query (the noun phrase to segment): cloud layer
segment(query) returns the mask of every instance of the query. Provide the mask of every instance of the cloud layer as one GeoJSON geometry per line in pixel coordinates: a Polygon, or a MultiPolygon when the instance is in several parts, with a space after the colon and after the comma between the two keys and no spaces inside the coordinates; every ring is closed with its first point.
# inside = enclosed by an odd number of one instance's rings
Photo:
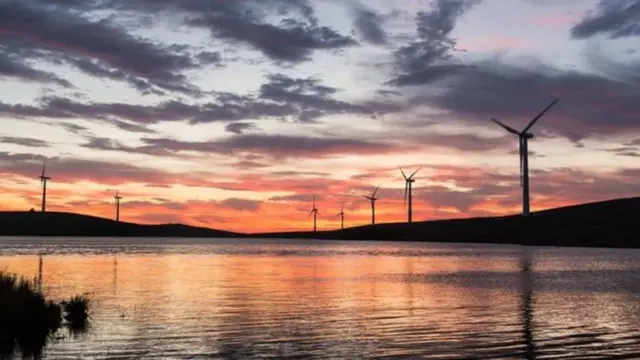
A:
{"type": "Polygon", "coordinates": [[[584,14],[574,21],[554,22],[553,37],[544,26],[515,30],[486,20],[486,14],[498,14],[504,5],[480,0],[433,0],[397,4],[380,1],[286,0],[261,1],[173,0],[8,0],[0,3],[0,79],[9,90],[0,102],[0,116],[7,124],[0,134],[0,184],[3,209],[27,209],[39,203],[38,176],[43,159],[49,158],[51,209],[110,216],[115,188],[125,195],[125,215],[131,220],[147,222],[179,221],[234,230],[298,229],[306,226],[310,200],[316,194],[326,227],[337,226],[340,203],[347,202],[349,224],[367,223],[370,211],[361,195],[380,185],[380,221],[403,220],[403,187],[397,166],[425,166],[415,187],[418,219],[495,215],[519,211],[516,141],[488,120],[494,116],[519,129],[554,98],[561,100],[534,128],[531,157],[533,202],[536,209],[592,200],[639,195],[637,159],[640,155],[640,57],[633,51],[639,35],[640,0],[600,0],[592,10],[579,1],[566,4],[514,0],[507,15],[524,22],[557,14],[584,14]],[[493,44],[491,49],[464,49],[462,44],[493,44]],[[501,42],[507,32],[513,41],[501,42]],[[546,35],[548,44],[537,46],[546,35]]]}

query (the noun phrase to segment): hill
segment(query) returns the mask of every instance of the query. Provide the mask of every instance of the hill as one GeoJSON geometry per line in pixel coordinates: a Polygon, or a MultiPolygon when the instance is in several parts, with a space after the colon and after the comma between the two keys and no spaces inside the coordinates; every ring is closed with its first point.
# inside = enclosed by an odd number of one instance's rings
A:
{"type": "Polygon", "coordinates": [[[252,236],[270,238],[310,238],[340,240],[428,241],[433,242],[457,242],[542,245],[640,248],[640,197],[636,197],[583,204],[540,211],[527,218],[517,215],[499,217],[440,220],[409,223],[392,223],[353,227],[342,230],[310,232],[265,233],[252,236]]]}
{"type": "Polygon", "coordinates": [[[115,237],[237,237],[236,233],[200,227],[177,224],[145,225],[126,222],[117,222],[113,220],[81,214],[57,212],[0,212],[0,236],[86,236],[115,237]]]}
{"type": "Polygon", "coordinates": [[[455,242],[542,245],[640,248],[640,197],[583,204],[535,212],[527,218],[517,215],[499,217],[440,220],[406,223],[389,223],[354,227],[341,230],[310,232],[263,233],[245,234],[179,224],[143,225],[72,213],[48,212],[0,212],[0,236],[89,236],[112,237],[232,237],[267,238],[295,238],[341,240],[427,241],[432,242],[455,242]]]}

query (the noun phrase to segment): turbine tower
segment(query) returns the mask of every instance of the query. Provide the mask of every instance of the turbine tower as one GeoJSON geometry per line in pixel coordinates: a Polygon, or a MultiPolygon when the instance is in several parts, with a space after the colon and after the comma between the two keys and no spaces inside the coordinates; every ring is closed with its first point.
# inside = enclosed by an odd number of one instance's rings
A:
{"type": "Polygon", "coordinates": [[[345,216],[344,209],[344,203],[343,201],[340,212],[335,216],[339,216],[341,220],[341,230],[345,229],[344,228],[344,214],[345,216]]]}
{"type": "Polygon", "coordinates": [[[313,232],[316,232],[317,230],[317,221],[318,209],[316,208],[315,201],[315,196],[314,194],[313,199],[312,208],[308,216],[311,216],[309,215],[313,214],[313,232]]]}
{"type": "Polygon", "coordinates": [[[116,207],[116,222],[119,222],[120,220],[120,201],[122,198],[123,197],[119,196],[119,191],[117,191],[115,197],[114,196],[116,207]]]}
{"type": "Polygon", "coordinates": [[[423,168],[421,167],[415,171],[409,176],[407,177],[402,168],[400,166],[400,170],[405,181],[404,206],[407,206],[407,200],[408,198],[408,223],[412,223],[412,184],[415,182],[414,175],[423,168]]]}
{"type": "Polygon", "coordinates": [[[42,193],[42,200],[41,211],[44,212],[46,211],[46,199],[47,181],[52,179],[51,178],[45,175],[46,167],[46,158],[45,160],[42,169],[42,173],[40,177],[41,183],[43,188],[42,193]]]}
{"type": "Polygon", "coordinates": [[[518,136],[519,138],[520,173],[520,183],[523,190],[522,200],[523,202],[523,216],[528,216],[530,213],[530,202],[529,179],[528,150],[528,140],[534,137],[534,135],[528,132],[535,123],[560,100],[556,98],[534,118],[529,123],[524,129],[520,132],[506,125],[494,118],[491,120],[509,132],[518,136]]]}
{"type": "Polygon", "coordinates": [[[375,196],[378,190],[378,188],[377,186],[374,190],[374,191],[371,196],[364,196],[365,198],[369,200],[371,204],[372,216],[372,225],[375,225],[375,201],[379,199],[375,197],[375,196]]]}

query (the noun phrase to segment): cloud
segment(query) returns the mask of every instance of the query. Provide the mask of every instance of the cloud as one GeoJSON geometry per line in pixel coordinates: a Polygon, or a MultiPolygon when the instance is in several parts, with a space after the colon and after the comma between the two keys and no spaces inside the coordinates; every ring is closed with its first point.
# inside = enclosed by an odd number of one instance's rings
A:
{"type": "Polygon", "coordinates": [[[208,30],[215,39],[223,40],[234,45],[244,45],[260,52],[268,58],[278,62],[296,63],[310,60],[314,50],[335,50],[356,45],[356,41],[326,26],[319,25],[314,13],[314,9],[310,2],[303,0],[275,0],[267,2],[251,0],[247,1],[228,1],[224,0],[196,1],[146,0],[124,3],[116,0],[109,2],[112,7],[147,14],[154,13],[178,19],[188,26],[208,30]]]}
{"type": "Polygon", "coordinates": [[[237,134],[242,134],[247,131],[251,130],[256,129],[256,128],[255,124],[243,122],[233,122],[235,123],[230,123],[225,126],[225,130],[232,133],[237,134]]]}
{"type": "Polygon", "coordinates": [[[38,139],[18,137],[2,136],[0,139],[0,143],[8,144],[21,145],[21,146],[41,148],[49,147],[50,145],[48,142],[38,139]]]}
{"type": "Polygon", "coordinates": [[[416,16],[417,39],[409,44],[401,46],[395,53],[396,74],[388,83],[400,86],[424,84],[438,80],[467,68],[467,66],[454,62],[452,53],[455,49],[456,41],[450,35],[454,29],[457,20],[465,13],[482,0],[435,0],[431,3],[432,7],[428,12],[420,11],[416,16]]]}
{"type": "Polygon", "coordinates": [[[10,54],[6,46],[0,42],[0,76],[4,77],[17,79],[22,81],[42,83],[45,84],[53,84],[61,86],[65,88],[72,88],[73,86],[70,82],[55,75],[49,72],[38,70],[32,67],[22,59],[17,58],[12,54],[10,54]]]}
{"type": "MultiPolygon", "coordinates": [[[[234,122],[267,118],[305,122],[314,121],[323,116],[334,114],[357,114],[370,115],[375,113],[382,114],[400,110],[400,107],[390,102],[367,101],[360,103],[349,103],[333,98],[338,89],[321,85],[319,80],[314,78],[294,78],[279,74],[268,76],[268,81],[260,86],[258,95],[242,95],[224,92],[214,93],[214,101],[198,104],[176,100],[167,100],[154,105],[145,105],[115,102],[110,103],[82,102],[56,96],[45,96],[40,98],[38,106],[0,103],[0,114],[21,118],[46,118],[69,119],[79,118],[109,123],[122,129],[134,132],[153,132],[146,126],[163,122],[180,122],[187,121],[191,124],[222,122],[234,122]]],[[[231,129],[238,130],[238,125],[231,125],[231,129]]]]}
{"type": "MultiPolygon", "coordinates": [[[[117,185],[129,182],[148,184],[171,184],[180,183],[186,186],[207,186],[211,183],[189,175],[173,173],[127,164],[104,161],[98,161],[75,158],[64,158],[55,157],[47,159],[47,171],[53,182],[66,183],[72,183],[86,181],[103,184],[117,185]]],[[[36,179],[40,173],[42,164],[45,158],[43,156],[24,153],[16,153],[0,152],[0,172],[4,175],[16,176],[36,179]]]]}
{"type": "Polygon", "coordinates": [[[142,138],[143,142],[148,146],[158,149],[174,152],[189,151],[206,153],[233,154],[253,153],[281,159],[285,158],[322,157],[359,154],[358,155],[376,154],[402,150],[381,142],[344,138],[316,137],[259,134],[246,134],[233,136],[222,140],[207,142],[188,142],[169,139],[155,138],[142,138]]]}
{"type": "Polygon", "coordinates": [[[640,102],[636,101],[640,94],[640,88],[633,84],[602,75],[554,68],[539,63],[516,66],[494,59],[478,64],[476,69],[453,76],[439,84],[443,87],[436,93],[426,88],[419,88],[415,92],[417,103],[428,104],[448,113],[448,116],[472,123],[490,124],[489,119],[494,116],[517,128],[522,128],[556,96],[560,99],[558,105],[548,112],[543,120],[535,126],[539,129],[546,129],[576,142],[590,137],[597,138],[640,132],[640,124],[637,120],[640,113],[640,102]]]}
{"type": "MultiPolygon", "coordinates": [[[[77,13],[61,7],[46,6],[37,2],[15,1],[5,1],[0,4],[0,32],[2,36],[0,51],[4,57],[11,55],[17,58],[44,61],[56,64],[68,64],[85,73],[92,76],[126,81],[138,89],[145,91],[152,91],[159,89],[196,95],[199,91],[187,82],[186,78],[181,71],[198,67],[189,54],[176,45],[166,47],[134,36],[104,20],[91,21],[77,13]]],[[[28,80],[30,72],[21,72],[28,80]]],[[[24,69],[26,64],[17,64],[24,69]]]]}
{"type": "Polygon", "coordinates": [[[221,204],[227,207],[237,210],[245,211],[249,211],[253,212],[258,210],[260,208],[261,202],[259,201],[245,199],[235,198],[230,198],[222,201],[221,204]]]}
{"type": "Polygon", "coordinates": [[[384,19],[380,14],[373,10],[356,1],[351,1],[346,3],[350,6],[354,19],[354,26],[356,32],[365,42],[376,45],[385,45],[388,41],[388,36],[383,27],[384,19]]]}
{"type": "Polygon", "coordinates": [[[640,2],[636,0],[600,0],[595,10],[592,11],[571,29],[571,37],[578,39],[583,39],[599,35],[605,35],[611,39],[615,39],[636,36],[640,35],[640,2]]]}

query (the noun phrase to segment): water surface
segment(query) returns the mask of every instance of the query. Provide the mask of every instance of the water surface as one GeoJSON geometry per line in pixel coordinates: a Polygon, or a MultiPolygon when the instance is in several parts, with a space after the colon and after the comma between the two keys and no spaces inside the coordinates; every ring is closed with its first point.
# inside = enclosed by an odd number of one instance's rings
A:
{"type": "Polygon", "coordinates": [[[46,359],[240,359],[249,358],[346,359],[368,358],[487,359],[639,359],[640,351],[640,251],[627,249],[529,248],[490,245],[280,240],[243,240],[48,238],[0,238],[0,269],[35,277],[39,276],[39,255],[42,255],[41,280],[44,292],[56,300],[87,291],[94,302],[92,330],[85,336],[57,341],[45,349],[46,359]]]}

